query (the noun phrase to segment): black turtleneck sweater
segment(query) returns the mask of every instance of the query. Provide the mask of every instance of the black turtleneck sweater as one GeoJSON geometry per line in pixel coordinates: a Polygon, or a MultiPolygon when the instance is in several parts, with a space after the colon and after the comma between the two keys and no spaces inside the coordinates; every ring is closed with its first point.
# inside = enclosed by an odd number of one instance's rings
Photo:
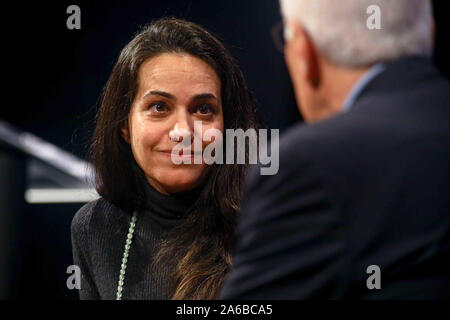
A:
{"type": "MultiPolygon", "coordinates": [[[[80,299],[116,299],[116,295],[123,254],[131,217],[126,213],[114,205],[101,198],[83,206],[75,215],[72,221],[71,228],[72,245],[74,264],[79,266],[81,271],[81,280],[80,299]]],[[[144,209],[138,212],[132,243],[130,248],[122,294],[122,300],[135,299],[170,299],[167,292],[168,270],[165,266],[152,264],[151,260],[155,250],[155,245],[163,239],[165,233],[184,221],[186,214],[196,199],[196,193],[192,192],[175,196],[163,195],[148,185],[145,190],[146,202],[144,209]]]]}

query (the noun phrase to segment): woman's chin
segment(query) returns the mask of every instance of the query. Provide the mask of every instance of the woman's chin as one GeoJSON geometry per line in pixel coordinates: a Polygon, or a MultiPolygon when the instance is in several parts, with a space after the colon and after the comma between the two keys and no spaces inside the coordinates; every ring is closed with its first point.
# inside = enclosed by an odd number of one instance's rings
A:
{"type": "Polygon", "coordinates": [[[159,184],[162,185],[165,190],[170,193],[179,193],[188,191],[193,189],[199,186],[203,179],[202,174],[176,174],[178,173],[168,173],[159,179],[158,180],[159,184]]]}

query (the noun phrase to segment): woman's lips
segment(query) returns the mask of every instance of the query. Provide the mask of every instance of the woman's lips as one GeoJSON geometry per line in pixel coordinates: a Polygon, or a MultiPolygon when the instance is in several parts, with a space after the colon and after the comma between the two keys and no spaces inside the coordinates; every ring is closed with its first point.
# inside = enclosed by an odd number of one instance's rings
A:
{"type": "MultiPolygon", "coordinates": [[[[201,152],[197,152],[191,153],[193,152],[184,153],[184,151],[180,150],[183,153],[179,154],[174,153],[174,156],[183,157],[192,157],[192,159],[195,155],[199,156],[202,156],[202,154],[201,152]]],[[[172,156],[172,151],[157,151],[163,155],[170,157],[172,156]]]]}

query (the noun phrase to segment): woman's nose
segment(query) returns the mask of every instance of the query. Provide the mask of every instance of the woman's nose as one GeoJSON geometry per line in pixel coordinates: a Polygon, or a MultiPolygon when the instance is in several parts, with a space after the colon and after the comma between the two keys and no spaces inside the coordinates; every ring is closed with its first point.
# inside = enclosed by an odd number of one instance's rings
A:
{"type": "Polygon", "coordinates": [[[190,123],[190,120],[188,115],[182,115],[178,117],[176,122],[174,126],[170,132],[169,131],[169,136],[172,141],[180,142],[180,141],[188,145],[192,144],[193,134],[193,129],[190,123]]]}

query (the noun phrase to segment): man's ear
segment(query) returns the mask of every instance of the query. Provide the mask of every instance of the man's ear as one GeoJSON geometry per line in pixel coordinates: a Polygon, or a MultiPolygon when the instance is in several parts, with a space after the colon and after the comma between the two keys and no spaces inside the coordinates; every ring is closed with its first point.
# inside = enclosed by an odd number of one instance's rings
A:
{"type": "Polygon", "coordinates": [[[314,88],[318,87],[320,80],[320,75],[318,61],[317,52],[314,45],[312,40],[308,34],[300,24],[295,21],[289,22],[289,27],[291,35],[291,40],[289,44],[292,47],[293,53],[296,57],[295,60],[300,64],[299,69],[301,75],[304,79],[308,83],[314,88]]]}
{"type": "Polygon", "coordinates": [[[431,22],[430,34],[431,38],[430,38],[432,41],[432,46],[434,49],[436,37],[436,23],[434,17],[432,17],[431,22]]]}
{"type": "Polygon", "coordinates": [[[121,135],[125,141],[129,144],[131,143],[129,125],[128,120],[127,120],[123,122],[121,129],[121,135]]]}

